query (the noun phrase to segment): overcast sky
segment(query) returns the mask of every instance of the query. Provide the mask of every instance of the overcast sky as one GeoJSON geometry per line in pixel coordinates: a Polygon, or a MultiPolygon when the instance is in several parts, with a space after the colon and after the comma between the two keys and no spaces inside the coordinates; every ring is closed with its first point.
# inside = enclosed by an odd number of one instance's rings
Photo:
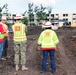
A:
{"type": "MultiPolygon", "coordinates": [[[[26,10],[28,10],[28,3],[34,2],[33,3],[35,4],[33,5],[38,5],[42,4],[44,6],[52,6],[53,7],[52,12],[53,13],[76,13],[76,0],[0,0],[0,7],[2,7],[6,2],[8,5],[8,7],[9,11],[7,12],[14,14],[18,13],[22,13],[26,10]]],[[[3,12],[5,12],[5,9],[3,9],[3,12]]]]}

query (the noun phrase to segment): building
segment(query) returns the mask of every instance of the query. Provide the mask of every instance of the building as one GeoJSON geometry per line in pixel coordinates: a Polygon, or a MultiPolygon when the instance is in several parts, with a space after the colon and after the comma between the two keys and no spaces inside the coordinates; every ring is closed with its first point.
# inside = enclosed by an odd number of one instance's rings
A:
{"type": "MultiPolygon", "coordinates": [[[[55,24],[64,25],[68,24],[71,25],[72,23],[76,23],[76,13],[61,13],[57,14],[58,13],[54,14],[47,14],[47,19],[48,21],[52,21],[52,24],[55,25],[55,24]]],[[[32,16],[32,17],[33,18],[28,21],[28,25],[40,25],[43,20],[38,21],[37,18],[38,17],[34,14],[31,14],[33,15],[29,15],[32,16]]],[[[13,20],[16,15],[17,14],[9,14],[7,15],[6,15],[8,20],[7,23],[12,23],[10,24],[14,23],[14,20],[13,20]]],[[[28,14],[27,14],[22,14],[23,17],[28,17],[29,20],[29,16],[28,14]]],[[[3,15],[4,15],[4,14],[3,13],[3,15]]]]}
{"type": "MultiPolygon", "coordinates": [[[[72,23],[76,23],[76,13],[60,13],[58,14],[47,14],[47,19],[48,21],[52,21],[52,22],[53,25],[57,24],[62,25],[60,24],[65,25],[69,25],[67,24],[71,25],[72,23]]],[[[36,15],[32,15],[33,18],[30,20],[29,21],[29,25],[35,24],[38,25],[37,23],[38,21],[37,20],[37,16],[36,15]]],[[[27,13],[27,15],[28,15],[28,14],[27,13]]],[[[40,22],[39,21],[39,23],[40,23],[40,22]]]]}

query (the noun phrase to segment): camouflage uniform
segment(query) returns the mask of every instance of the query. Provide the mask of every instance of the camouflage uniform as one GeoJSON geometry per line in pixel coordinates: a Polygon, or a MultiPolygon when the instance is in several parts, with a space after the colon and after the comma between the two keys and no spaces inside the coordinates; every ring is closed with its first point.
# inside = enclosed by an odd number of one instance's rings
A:
{"type": "Polygon", "coordinates": [[[14,45],[15,57],[15,64],[18,65],[19,63],[19,57],[21,57],[21,61],[20,61],[23,66],[26,62],[26,53],[25,55],[26,51],[26,41],[19,42],[15,42],[14,40],[14,45]]]}

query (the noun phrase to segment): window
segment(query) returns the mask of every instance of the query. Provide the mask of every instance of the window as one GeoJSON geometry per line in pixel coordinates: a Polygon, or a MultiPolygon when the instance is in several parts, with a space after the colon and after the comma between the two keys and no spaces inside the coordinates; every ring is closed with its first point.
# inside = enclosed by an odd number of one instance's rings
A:
{"type": "Polygon", "coordinates": [[[51,14],[52,17],[54,17],[54,14],[51,14]]]}
{"type": "Polygon", "coordinates": [[[65,14],[62,15],[65,16],[65,14]]]}
{"type": "Polygon", "coordinates": [[[65,15],[68,16],[68,14],[65,15]]]}
{"type": "Polygon", "coordinates": [[[9,16],[7,13],[6,16],[9,16]]]}
{"type": "Polygon", "coordinates": [[[13,16],[16,16],[16,14],[13,14],[13,16]]]}
{"type": "Polygon", "coordinates": [[[34,19],[30,19],[30,23],[32,21],[34,21],[34,19]]]}
{"type": "Polygon", "coordinates": [[[73,20],[76,20],[76,18],[73,18],[73,20]]]}
{"type": "Polygon", "coordinates": [[[49,16],[49,14],[47,14],[45,15],[49,16]]]}
{"type": "Polygon", "coordinates": [[[68,21],[68,19],[65,20],[68,21]]]}
{"type": "Polygon", "coordinates": [[[65,23],[62,24],[65,25],[65,23]]]}
{"type": "Polygon", "coordinates": [[[22,16],[25,16],[25,14],[22,14],[22,16]]]}
{"type": "Polygon", "coordinates": [[[76,15],[75,13],[72,15],[76,15]]]}
{"type": "Polygon", "coordinates": [[[58,16],[58,14],[55,15],[58,16]]]}
{"type": "Polygon", "coordinates": [[[63,20],[65,20],[64,18],[63,20]]]}
{"type": "Polygon", "coordinates": [[[53,20],[55,19],[50,19],[53,20]]]}
{"type": "Polygon", "coordinates": [[[57,17],[55,20],[59,20],[57,17]]]}

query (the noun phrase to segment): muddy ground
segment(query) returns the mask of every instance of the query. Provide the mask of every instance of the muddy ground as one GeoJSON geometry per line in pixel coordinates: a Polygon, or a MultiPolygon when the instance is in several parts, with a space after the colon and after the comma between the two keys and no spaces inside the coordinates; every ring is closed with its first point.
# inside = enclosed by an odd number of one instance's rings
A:
{"type": "Polygon", "coordinates": [[[10,34],[10,38],[8,52],[8,56],[10,56],[10,58],[5,61],[1,61],[0,59],[0,75],[76,75],[76,28],[64,27],[60,28],[57,30],[56,31],[57,34],[59,38],[60,42],[57,47],[56,53],[55,54],[55,58],[56,62],[57,72],[53,74],[51,73],[50,62],[48,57],[47,66],[47,72],[44,74],[40,74],[41,68],[42,52],[43,51],[38,51],[37,48],[37,41],[38,37],[41,32],[41,27],[28,27],[28,32],[27,36],[28,40],[27,45],[27,52],[26,50],[27,60],[26,65],[29,69],[27,71],[23,71],[19,70],[20,71],[15,71],[14,58],[13,42],[12,38],[13,34],[11,32],[10,34]]]}

